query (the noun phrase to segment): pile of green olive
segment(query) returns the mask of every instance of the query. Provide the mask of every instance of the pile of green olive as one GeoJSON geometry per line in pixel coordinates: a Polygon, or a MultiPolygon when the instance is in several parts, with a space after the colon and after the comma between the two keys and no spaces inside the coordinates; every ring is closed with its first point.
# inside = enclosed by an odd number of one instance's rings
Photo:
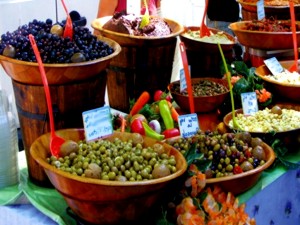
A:
{"type": "Polygon", "coordinates": [[[164,177],[176,172],[176,160],[174,156],[167,154],[162,144],[156,143],[150,147],[143,146],[143,139],[139,142],[130,139],[126,141],[123,141],[116,137],[113,141],[102,139],[87,143],[86,141],[82,140],[78,142],[78,148],[74,147],[74,142],[71,142],[65,146],[62,146],[61,151],[67,153],[58,158],[54,156],[47,158],[49,163],[59,169],[70,173],[79,176],[114,181],[142,181],[164,177]],[[67,148],[71,147],[71,151],[67,148]]]}
{"type": "Polygon", "coordinates": [[[227,176],[244,172],[251,170],[265,163],[267,159],[267,157],[263,147],[262,148],[263,141],[257,137],[253,138],[249,132],[231,133],[220,134],[216,131],[212,132],[208,131],[206,132],[200,131],[194,136],[190,138],[179,138],[166,141],[171,145],[183,153],[185,156],[194,142],[196,145],[196,153],[203,153],[203,160],[207,160],[211,161],[209,168],[201,172],[205,172],[207,178],[215,178],[227,176]]]}

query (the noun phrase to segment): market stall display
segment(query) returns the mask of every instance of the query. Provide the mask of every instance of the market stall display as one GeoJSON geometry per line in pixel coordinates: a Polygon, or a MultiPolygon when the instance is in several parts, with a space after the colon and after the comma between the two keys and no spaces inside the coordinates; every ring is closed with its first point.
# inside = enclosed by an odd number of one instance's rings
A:
{"type": "MultiPolygon", "coordinates": [[[[170,175],[160,178],[150,180],[138,181],[117,181],[103,180],[74,175],[56,168],[47,161],[47,157],[50,157],[49,143],[50,139],[50,133],[43,135],[35,140],[30,150],[32,156],[37,162],[44,169],[55,188],[63,195],[67,203],[75,214],[87,222],[97,224],[111,224],[133,222],[137,220],[146,221],[154,217],[150,212],[157,203],[162,201],[162,197],[176,190],[176,184],[187,169],[187,164],[183,155],[177,150],[166,144],[150,138],[142,137],[139,141],[140,145],[146,148],[153,147],[156,143],[163,146],[161,154],[165,153],[169,155],[173,155],[176,161],[176,172],[170,175]]],[[[67,129],[56,132],[64,138],[76,141],[85,140],[84,129],[67,129]]],[[[117,132],[105,138],[111,142],[115,142],[115,138],[125,142],[134,141],[134,134],[117,132]]]]}
{"type": "MultiPolygon", "coordinates": [[[[195,112],[210,112],[218,109],[229,95],[228,84],[226,80],[221,78],[204,77],[202,78],[192,78],[191,83],[193,92],[193,96],[195,107],[195,112]]],[[[187,112],[191,111],[190,110],[188,93],[185,89],[182,93],[180,90],[180,81],[173,81],[168,87],[169,90],[172,97],[181,110],[187,112]]]]}
{"type": "Polygon", "coordinates": [[[107,87],[109,102],[111,107],[126,113],[128,113],[130,109],[130,100],[137,99],[143,91],[148,91],[152,96],[156,89],[165,90],[171,79],[173,62],[177,40],[177,36],[183,31],[183,26],[177,22],[163,17],[163,19],[171,29],[171,33],[167,35],[152,37],[154,36],[137,36],[105,29],[104,25],[113,17],[110,16],[96,19],[92,23],[93,28],[100,32],[100,34],[113,40],[120,44],[122,48],[122,52],[117,57],[113,59],[107,71],[108,73],[107,87]]]}

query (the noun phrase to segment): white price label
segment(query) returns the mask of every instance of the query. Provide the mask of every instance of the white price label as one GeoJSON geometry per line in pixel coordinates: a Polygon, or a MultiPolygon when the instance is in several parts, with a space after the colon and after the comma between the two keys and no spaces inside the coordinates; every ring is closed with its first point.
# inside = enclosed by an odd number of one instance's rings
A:
{"type": "Polygon", "coordinates": [[[264,1],[265,0],[261,0],[257,2],[257,19],[260,20],[264,19],[265,17],[264,1]]]}
{"type": "Polygon", "coordinates": [[[98,108],[92,110],[86,111],[82,113],[83,120],[85,133],[86,140],[89,141],[93,140],[109,135],[113,133],[112,118],[110,111],[110,107],[109,106],[106,106],[98,108]]]}
{"type": "Polygon", "coordinates": [[[198,131],[200,128],[197,115],[198,114],[194,113],[192,114],[180,115],[178,119],[179,123],[179,127],[181,136],[185,138],[190,137],[196,135],[198,131]]]}
{"type": "Polygon", "coordinates": [[[264,60],[265,65],[266,65],[273,75],[276,75],[283,72],[284,70],[284,69],[277,59],[275,58],[277,57],[274,57],[264,60]]]}
{"type": "Polygon", "coordinates": [[[258,106],[257,97],[255,92],[249,92],[245,93],[241,93],[242,106],[244,115],[251,115],[255,114],[258,110],[258,106]]]}

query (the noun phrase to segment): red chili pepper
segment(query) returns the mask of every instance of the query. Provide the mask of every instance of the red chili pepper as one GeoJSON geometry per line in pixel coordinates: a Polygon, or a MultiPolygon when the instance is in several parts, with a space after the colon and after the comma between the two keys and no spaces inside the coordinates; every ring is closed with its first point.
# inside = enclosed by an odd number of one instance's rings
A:
{"type": "Polygon", "coordinates": [[[164,138],[169,138],[173,137],[180,136],[180,132],[179,129],[175,128],[170,128],[172,129],[168,129],[162,132],[164,133],[161,133],[166,137],[164,138]]]}

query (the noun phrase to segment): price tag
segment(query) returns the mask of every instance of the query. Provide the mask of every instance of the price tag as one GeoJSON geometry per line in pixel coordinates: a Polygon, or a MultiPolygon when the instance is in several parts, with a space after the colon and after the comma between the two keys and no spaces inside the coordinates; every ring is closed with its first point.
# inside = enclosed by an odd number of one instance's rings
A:
{"type": "Polygon", "coordinates": [[[83,120],[86,139],[88,141],[94,140],[111,134],[113,133],[112,119],[109,106],[105,106],[103,107],[97,108],[92,110],[86,111],[82,113],[83,120]]]}
{"type": "Polygon", "coordinates": [[[178,118],[179,123],[179,127],[181,135],[181,136],[185,138],[190,137],[196,135],[198,131],[200,128],[197,115],[198,114],[194,113],[192,114],[180,115],[178,118]]]}
{"type": "Polygon", "coordinates": [[[126,5],[126,12],[129,14],[133,14],[137,16],[140,15],[141,7],[141,1],[139,0],[127,0],[126,5]]]}
{"type": "MultiPolygon", "coordinates": [[[[182,92],[187,89],[187,83],[186,81],[184,69],[182,69],[184,68],[180,69],[180,75],[179,73],[180,77],[180,92],[182,92]]],[[[190,72],[190,66],[188,66],[189,70],[190,72]]]]}
{"type": "Polygon", "coordinates": [[[242,106],[244,115],[251,115],[255,114],[258,110],[258,106],[257,97],[255,92],[249,92],[245,93],[241,93],[242,106]]]}
{"type": "Polygon", "coordinates": [[[264,19],[265,17],[264,1],[265,0],[261,0],[257,2],[257,19],[260,20],[264,19]]]}
{"type": "Polygon", "coordinates": [[[275,58],[277,57],[274,57],[264,60],[265,65],[266,65],[273,75],[276,75],[283,72],[284,70],[284,69],[277,59],[275,58]]]}

